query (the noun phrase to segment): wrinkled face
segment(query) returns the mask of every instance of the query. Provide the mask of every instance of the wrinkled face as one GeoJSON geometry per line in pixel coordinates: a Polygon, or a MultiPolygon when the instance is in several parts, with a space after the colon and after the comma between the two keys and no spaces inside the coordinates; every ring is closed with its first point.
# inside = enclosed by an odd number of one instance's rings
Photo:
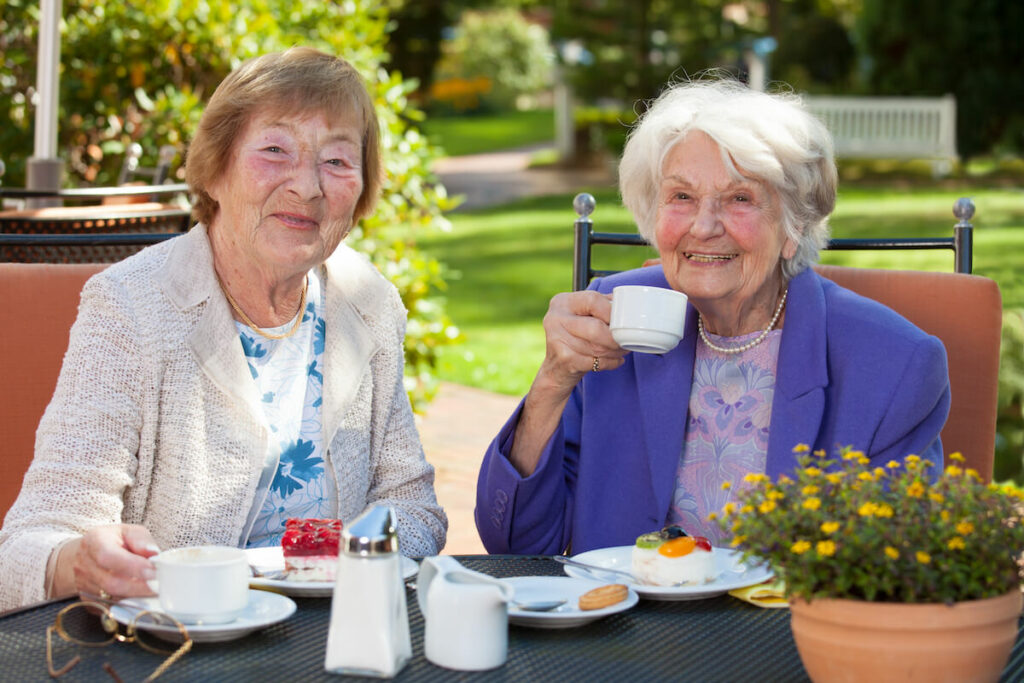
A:
{"type": "Polygon", "coordinates": [[[352,226],[354,209],[363,189],[361,122],[352,118],[330,121],[322,114],[294,116],[265,114],[255,115],[236,142],[227,171],[210,189],[210,194],[220,205],[210,231],[218,231],[217,240],[228,246],[228,258],[250,259],[255,267],[285,276],[303,272],[324,261],[334,250],[352,226]]]}
{"type": "Polygon", "coordinates": [[[785,237],[780,221],[779,200],[768,186],[751,177],[736,179],[730,173],[722,159],[718,145],[704,133],[694,131],[676,145],[665,158],[655,224],[655,245],[660,253],[666,277],[673,288],[686,293],[701,311],[701,304],[744,309],[758,297],[774,300],[781,280],[779,272],[780,257],[792,258],[797,246],[785,237]]]}

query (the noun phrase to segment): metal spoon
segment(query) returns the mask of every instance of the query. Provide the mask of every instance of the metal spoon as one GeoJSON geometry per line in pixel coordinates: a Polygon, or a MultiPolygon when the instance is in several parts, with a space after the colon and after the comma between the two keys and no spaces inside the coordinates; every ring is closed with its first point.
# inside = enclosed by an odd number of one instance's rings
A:
{"type": "Polygon", "coordinates": [[[567,602],[565,599],[554,599],[550,600],[516,601],[512,601],[512,605],[521,610],[535,612],[544,612],[553,610],[567,602]]]}
{"type": "Polygon", "coordinates": [[[629,579],[630,583],[638,583],[637,579],[630,572],[589,564],[564,556],[552,556],[554,560],[559,563],[584,569],[593,572],[598,572],[619,575],[629,579]]]}

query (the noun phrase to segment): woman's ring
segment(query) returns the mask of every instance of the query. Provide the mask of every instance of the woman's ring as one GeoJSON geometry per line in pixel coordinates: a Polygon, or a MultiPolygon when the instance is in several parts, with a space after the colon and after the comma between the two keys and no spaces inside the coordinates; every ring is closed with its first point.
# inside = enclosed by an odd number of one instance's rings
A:
{"type": "Polygon", "coordinates": [[[592,370],[594,372],[598,372],[600,369],[600,360],[598,357],[594,357],[593,361],[592,370]]]}
{"type": "Polygon", "coordinates": [[[104,601],[110,601],[112,597],[107,591],[101,588],[99,591],[99,597],[104,601]]]}

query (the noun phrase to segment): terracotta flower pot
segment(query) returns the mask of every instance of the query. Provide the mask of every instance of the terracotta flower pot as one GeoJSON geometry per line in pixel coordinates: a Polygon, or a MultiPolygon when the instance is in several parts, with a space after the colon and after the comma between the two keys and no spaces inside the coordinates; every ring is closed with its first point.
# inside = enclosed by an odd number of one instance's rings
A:
{"type": "Polygon", "coordinates": [[[1021,591],[1015,590],[1000,597],[958,603],[954,605],[886,603],[839,599],[817,599],[809,603],[798,599],[791,602],[791,625],[797,648],[805,668],[814,683],[906,681],[942,682],[997,681],[1005,666],[1017,636],[1022,603],[1021,591]]]}

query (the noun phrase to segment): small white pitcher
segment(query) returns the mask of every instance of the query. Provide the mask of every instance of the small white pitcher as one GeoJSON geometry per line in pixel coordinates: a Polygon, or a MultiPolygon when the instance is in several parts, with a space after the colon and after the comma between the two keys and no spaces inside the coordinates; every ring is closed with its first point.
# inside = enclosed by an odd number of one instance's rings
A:
{"type": "Polygon", "coordinates": [[[433,556],[422,560],[417,581],[417,600],[425,621],[424,649],[426,658],[436,665],[450,669],[472,671],[491,669],[501,666],[507,659],[508,625],[507,604],[513,597],[515,588],[497,579],[466,568],[450,556],[433,556]]]}

